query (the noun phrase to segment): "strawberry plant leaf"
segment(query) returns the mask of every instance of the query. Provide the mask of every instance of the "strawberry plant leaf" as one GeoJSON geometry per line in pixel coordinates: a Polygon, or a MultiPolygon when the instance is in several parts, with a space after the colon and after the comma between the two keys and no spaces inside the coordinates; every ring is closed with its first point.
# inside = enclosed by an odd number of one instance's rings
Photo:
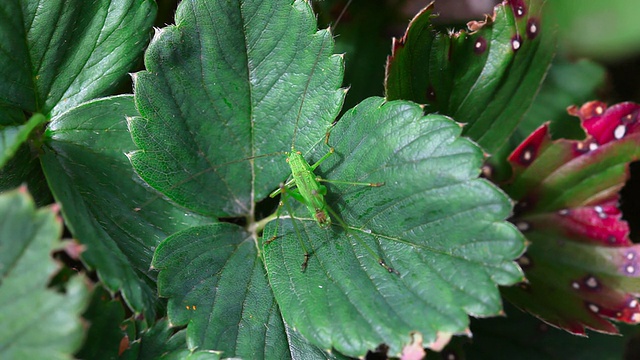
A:
{"type": "MultiPolygon", "coordinates": [[[[152,263],[158,271],[158,294],[168,298],[168,318],[174,326],[186,325],[189,348],[222,351],[225,356],[291,358],[300,348],[289,333],[294,329],[319,358],[328,356],[324,349],[333,349],[347,356],[362,356],[384,342],[398,355],[414,330],[422,332],[426,343],[432,343],[438,332],[465,333],[469,315],[490,316],[502,311],[498,287],[522,280],[522,272],[512,260],[524,251],[523,239],[514,226],[504,221],[511,211],[511,203],[502,191],[478,176],[484,157],[479,147],[460,136],[461,126],[443,115],[424,116],[421,106],[371,97],[350,111],[326,134],[343,100],[341,57],[332,54],[333,41],[327,30],[316,31],[314,17],[307,1],[260,3],[240,1],[216,3],[194,0],[181,2],[176,15],[176,25],[161,29],[154,38],[144,59],[148,70],[135,74],[135,97],[140,116],[128,120],[132,137],[139,149],[128,156],[140,176],[180,206],[213,218],[229,218],[233,220],[182,230],[159,244],[152,263]],[[334,226],[322,230],[303,205],[289,200],[277,221],[275,214],[256,220],[255,206],[292,174],[283,152],[298,150],[311,165],[329,151],[325,140],[336,150],[315,172],[325,180],[386,182],[377,188],[328,183],[327,203],[334,211],[334,226]],[[304,257],[301,242],[311,249],[307,271],[300,271],[304,257]],[[391,274],[378,264],[378,256],[399,271],[391,274]],[[263,239],[276,233],[278,238],[266,245],[263,239]],[[338,226],[342,217],[349,228],[338,226]]],[[[152,214],[160,222],[162,214],[152,214]]]]}
{"type": "Polygon", "coordinates": [[[184,230],[170,237],[159,245],[152,265],[159,270],[158,285],[161,296],[168,297],[168,314],[173,325],[187,325],[187,336],[190,349],[213,349],[229,356],[240,356],[244,358],[270,358],[279,359],[296,358],[296,354],[302,350],[308,358],[326,359],[335,357],[311,345],[283,323],[279,309],[268,284],[264,268],[257,254],[256,244],[251,234],[234,224],[221,223],[184,230]]]}
{"type": "Polygon", "coordinates": [[[179,208],[158,197],[157,193],[140,182],[132,170],[125,153],[131,151],[134,147],[127,129],[126,118],[137,115],[132,96],[118,96],[89,102],[53,118],[45,134],[45,145],[41,161],[50,187],[57,200],[64,205],[62,212],[67,225],[76,238],[88,248],[80,256],[89,268],[96,269],[100,278],[111,292],[120,291],[131,308],[137,313],[145,311],[148,319],[153,319],[157,300],[155,285],[155,274],[149,270],[153,250],[159,242],[170,234],[197,224],[212,222],[179,208]],[[135,211],[141,206],[145,206],[146,213],[135,211]]]}
{"type": "Polygon", "coordinates": [[[283,324],[277,305],[269,288],[263,266],[257,255],[257,248],[250,234],[234,224],[220,223],[202,227],[195,227],[173,235],[159,245],[152,265],[160,271],[158,279],[159,294],[170,299],[168,305],[168,315],[173,325],[187,325],[190,348],[211,349],[221,351],[227,356],[239,356],[245,358],[265,358],[267,348],[280,354],[273,358],[285,358],[286,341],[283,324]]]}
{"type": "Polygon", "coordinates": [[[462,333],[468,324],[467,314],[486,317],[500,312],[500,300],[494,284],[510,284],[520,278],[520,271],[508,260],[523,250],[519,234],[500,220],[508,215],[511,207],[505,196],[486,181],[476,178],[483,159],[480,149],[467,140],[459,138],[461,127],[446,117],[434,115],[423,117],[421,108],[414,104],[402,102],[386,102],[380,98],[370,98],[346,113],[334,128],[330,141],[337,154],[322,164],[321,177],[328,179],[386,183],[378,188],[329,183],[328,202],[350,228],[347,232],[339,226],[328,230],[320,228],[303,205],[294,204],[294,220],[285,217],[266,225],[266,238],[274,233],[278,222],[277,239],[264,247],[266,267],[270,282],[285,319],[312,342],[324,348],[333,347],[346,354],[355,356],[382,343],[390,345],[390,354],[399,354],[411,331],[421,331],[426,343],[434,342],[438,332],[462,333]],[[299,271],[304,253],[300,242],[310,249],[310,257],[306,271],[299,271]],[[379,257],[400,274],[391,274],[378,264],[379,257]],[[335,323],[335,318],[346,319],[335,323]]]}
{"type": "Polygon", "coordinates": [[[25,188],[0,194],[0,261],[0,322],[5,325],[0,328],[0,357],[7,359],[34,359],[38,358],[59,359],[67,359],[80,347],[84,333],[80,317],[88,301],[89,296],[87,286],[81,276],[74,276],[65,286],[65,294],[47,288],[50,278],[59,267],[51,257],[51,252],[61,248],[60,239],[62,228],[61,220],[56,216],[58,206],[36,209],[32,199],[26,193],[25,188]]]}
{"type": "Polygon", "coordinates": [[[113,89],[132,67],[148,40],[148,34],[155,16],[155,3],[147,0],[134,0],[66,1],[8,0],[0,4],[0,33],[3,39],[0,54],[0,107],[12,111],[16,108],[29,113],[58,114],[83,102],[106,94],[113,89]]]}
{"type": "Polygon", "coordinates": [[[519,202],[513,221],[532,243],[519,262],[527,274],[528,284],[503,290],[509,300],[551,324],[576,334],[585,334],[585,328],[616,334],[618,330],[607,319],[633,323],[640,323],[640,305],[635,295],[640,284],[639,246],[629,240],[629,228],[617,206],[619,191],[627,180],[629,163],[639,158],[640,127],[638,123],[639,105],[632,103],[623,103],[608,107],[602,102],[590,102],[579,108],[571,108],[571,114],[579,116],[587,137],[583,140],[550,140],[548,123],[536,130],[508,157],[514,169],[514,179],[504,188],[511,197],[519,202]]]}
{"type": "Polygon", "coordinates": [[[555,45],[553,33],[543,29],[542,14],[543,0],[508,0],[495,7],[494,14],[483,21],[473,21],[468,24],[469,31],[461,31],[444,34],[436,31],[432,22],[434,5],[429,5],[412,20],[404,36],[394,40],[393,51],[387,62],[386,95],[387,99],[405,99],[428,105],[429,111],[448,115],[461,122],[467,123],[463,133],[476,141],[489,152],[499,149],[515,128],[530,105],[538,90],[554,55],[555,45]]]}

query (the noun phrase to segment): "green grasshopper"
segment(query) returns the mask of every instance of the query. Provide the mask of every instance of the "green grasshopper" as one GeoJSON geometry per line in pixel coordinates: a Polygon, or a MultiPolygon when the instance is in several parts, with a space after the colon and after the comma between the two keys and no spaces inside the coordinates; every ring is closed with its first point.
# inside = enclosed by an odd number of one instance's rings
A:
{"type": "MultiPolygon", "coordinates": [[[[285,195],[294,199],[306,206],[309,212],[319,226],[327,230],[332,224],[330,213],[347,232],[349,227],[326,202],[327,188],[321,182],[377,187],[383,186],[384,182],[373,183],[353,182],[322,179],[313,172],[317,167],[334,153],[334,148],[330,148],[329,152],[311,166],[304,158],[300,152],[295,150],[294,144],[297,127],[297,120],[291,149],[287,154],[286,160],[291,170],[291,177],[269,196],[273,198],[282,193],[283,197],[276,212],[276,220],[279,219],[280,210],[286,203],[285,195]]],[[[399,274],[396,270],[390,267],[367,245],[353,233],[354,237],[369,251],[388,272],[399,274]]],[[[303,272],[307,267],[310,255],[300,236],[297,237],[304,252],[304,260],[301,266],[303,272]]],[[[266,246],[277,238],[277,225],[276,234],[266,241],[266,246]]],[[[294,220],[293,224],[296,234],[300,233],[294,220]]],[[[293,216],[291,209],[287,205],[287,211],[293,216]]],[[[326,143],[330,135],[327,132],[326,143]]]]}

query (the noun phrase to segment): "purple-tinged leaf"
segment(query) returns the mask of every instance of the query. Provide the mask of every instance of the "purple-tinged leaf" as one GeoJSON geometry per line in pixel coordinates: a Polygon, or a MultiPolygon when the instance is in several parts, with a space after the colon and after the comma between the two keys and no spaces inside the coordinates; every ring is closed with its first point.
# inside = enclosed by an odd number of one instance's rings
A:
{"type": "Polygon", "coordinates": [[[640,105],[633,103],[622,103],[607,108],[606,104],[594,101],[579,107],[569,107],[569,113],[579,117],[587,137],[581,141],[561,139],[552,142],[547,123],[535,131],[508,157],[514,172],[512,182],[504,187],[508,194],[518,202],[515,215],[512,220],[531,242],[531,246],[519,260],[529,281],[519,287],[504,289],[504,293],[510,301],[547,322],[575,334],[585,334],[585,327],[608,333],[618,333],[617,329],[608,319],[631,323],[640,323],[640,305],[636,297],[640,292],[640,245],[634,245],[629,238],[629,228],[617,206],[620,190],[629,176],[629,163],[640,158],[640,124],[638,120],[640,105]]]}

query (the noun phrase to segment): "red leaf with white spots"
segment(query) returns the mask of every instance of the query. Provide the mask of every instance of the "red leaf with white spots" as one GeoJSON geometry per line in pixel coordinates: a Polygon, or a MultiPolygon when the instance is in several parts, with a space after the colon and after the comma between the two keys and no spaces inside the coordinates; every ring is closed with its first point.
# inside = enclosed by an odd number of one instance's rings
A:
{"type": "Polygon", "coordinates": [[[505,296],[516,305],[534,314],[543,320],[575,334],[585,334],[585,328],[610,333],[617,333],[617,329],[608,319],[632,323],[640,322],[640,307],[636,296],[640,295],[640,245],[634,245],[629,238],[629,228],[617,206],[620,190],[629,176],[629,163],[640,159],[640,105],[633,103],[621,103],[608,108],[604,103],[594,101],[579,107],[568,108],[569,113],[579,117],[587,136],[581,141],[563,139],[551,141],[547,123],[535,131],[508,157],[514,172],[513,180],[503,188],[518,203],[512,220],[532,244],[519,261],[529,281],[518,287],[504,289],[505,296]]]}

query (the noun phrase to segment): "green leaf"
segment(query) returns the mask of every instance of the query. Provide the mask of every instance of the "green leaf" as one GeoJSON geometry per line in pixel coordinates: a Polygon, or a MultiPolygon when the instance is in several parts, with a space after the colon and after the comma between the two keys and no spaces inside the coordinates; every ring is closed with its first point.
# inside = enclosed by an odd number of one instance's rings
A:
{"type": "Polygon", "coordinates": [[[155,16],[155,3],[147,0],[135,0],[65,1],[7,0],[0,5],[0,33],[3,40],[0,46],[0,107],[15,108],[32,113],[37,112],[56,115],[80,103],[109,93],[132,67],[148,40],[148,34],[155,16]]]}
{"type": "Polygon", "coordinates": [[[258,256],[255,240],[252,235],[234,224],[220,223],[186,230],[169,237],[158,248],[152,265],[160,271],[158,282],[160,295],[169,298],[168,314],[173,326],[187,325],[187,339],[190,349],[214,349],[226,355],[254,359],[264,358],[271,359],[344,359],[342,355],[328,353],[311,344],[296,331],[282,321],[281,314],[268,282],[262,262],[258,256]]]}
{"type": "Polygon", "coordinates": [[[305,206],[289,201],[276,222],[274,213],[256,221],[255,206],[292,173],[283,153],[298,149],[309,163],[314,163],[329,151],[322,143],[343,99],[341,58],[332,54],[333,42],[328,31],[315,31],[314,17],[307,1],[213,3],[183,0],[176,14],[176,25],[158,31],[145,57],[147,71],[136,74],[135,97],[141,116],[128,121],[132,136],[140,150],[128,154],[140,176],[180,205],[211,217],[237,217],[237,223],[220,223],[192,228],[173,235],[159,245],[152,265],[159,270],[158,291],[168,299],[168,316],[174,326],[186,325],[189,348],[220,350],[226,356],[253,358],[292,358],[300,351],[299,341],[288,335],[293,328],[308,342],[305,353],[327,357],[320,351],[332,349],[348,356],[360,356],[384,342],[398,355],[413,331],[421,331],[427,343],[435,340],[437,331],[465,332],[469,315],[487,316],[501,312],[498,284],[507,285],[523,279],[520,269],[512,260],[524,251],[523,239],[514,227],[503,220],[510,214],[511,202],[499,189],[478,177],[484,153],[469,140],[460,138],[461,126],[445,116],[423,116],[423,109],[414,104],[371,98],[355,108],[332,128],[328,142],[336,151],[315,172],[328,180],[386,182],[382,188],[329,184],[326,201],[351,228],[344,229],[335,215],[331,229],[320,229],[305,206]],[[300,240],[311,251],[307,272],[299,271],[304,258],[300,240]],[[259,234],[266,223],[263,235],[270,239],[278,225],[277,239],[265,246],[259,234]],[[390,273],[378,264],[378,255],[401,273],[390,273]],[[293,224],[303,231],[297,236],[293,224]]]}
{"type": "Polygon", "coordinates": [[[85,103],[52,119],[47,132],[42,163],[48,182],[57,201],[61,203],[66,224],[77,239],[88,247],[81,257],[89,267],[96,269],[100,278],[111,292],[121,291],[126,301],[136,313],[144,312],[148,319],[153,319],[156,303],[155,274],[149,270],[153,251],[159,242],[170,234],[194,225],[211,222],[170,204],[141,182],[134,173],[125,154],[134,148],[126,126],[126,118],[137,115],[132,96],[118,96],[85,103]],[[145,212],[135,211],[144,206],[145,212]]]}
{"type": "Polygon", "coordinates": [[[428,6],[412,20],[403,38],[394,40],[393,52],[387,63],[386,94],[387,99],[406,99],[429,105],[429,111],[449,115],[458,121],[466,123],[464,134],[475,140],[488,152],[494,152],[503,144],[515,128],[530,105],[542,82],[555,51],[555,40],[553,32],[546,29],[541,15],[543,0],[518,0],[505,2],[494,8],[494,14],[481,22],[469,22],[469,31],[451,32],[447,34],[437,33],[432,22],[433,5],[428,6]]]}
{"type": "Polygon", "coordinates": [[[9,159],[13,157],[23,143],[24,144],[27,140],[29,135],[33,130],[33,129],[46,122],[46,118],[40,114],[35,114],[26,124],[6,127],[0,127],[0,169],[6,164],[9,159]]]}
{"type": "Polygon", "coordinates": [[[79,348],[83,338],[83,329],[80,318],[88,300],[88,289],[81,276],[74,277],[67,283],[64,295],[46,288],[51,277],[58,267],[51,257],[51,252],[61,247],[59,240],[62,230],[61,220],[56,217],[57,208],[44,208],[37,210],[32,200],[23,189],[0,194],[0,266],[0,323],[5,324],[0,329],[0,357],[7,359],[70,359],[73,352],[79,348]]]}
{"type": "Polygon", "coordinates": [[[288,359],[284,327],[277,305],[269,287],[262,263],[258,258],[256,245],[251,235],[236,225],[222,223],[201,227],[194,227],[170,237],[159,246],[152,265],[160,271],[158,282],[160,296],[169,297],[168,314],[173,325],[188,325],[187,334],[190,349],[213,349],[221,351],[227,356],[236,356],[255,359],[268,356],[275,359],[288,359]]]}

